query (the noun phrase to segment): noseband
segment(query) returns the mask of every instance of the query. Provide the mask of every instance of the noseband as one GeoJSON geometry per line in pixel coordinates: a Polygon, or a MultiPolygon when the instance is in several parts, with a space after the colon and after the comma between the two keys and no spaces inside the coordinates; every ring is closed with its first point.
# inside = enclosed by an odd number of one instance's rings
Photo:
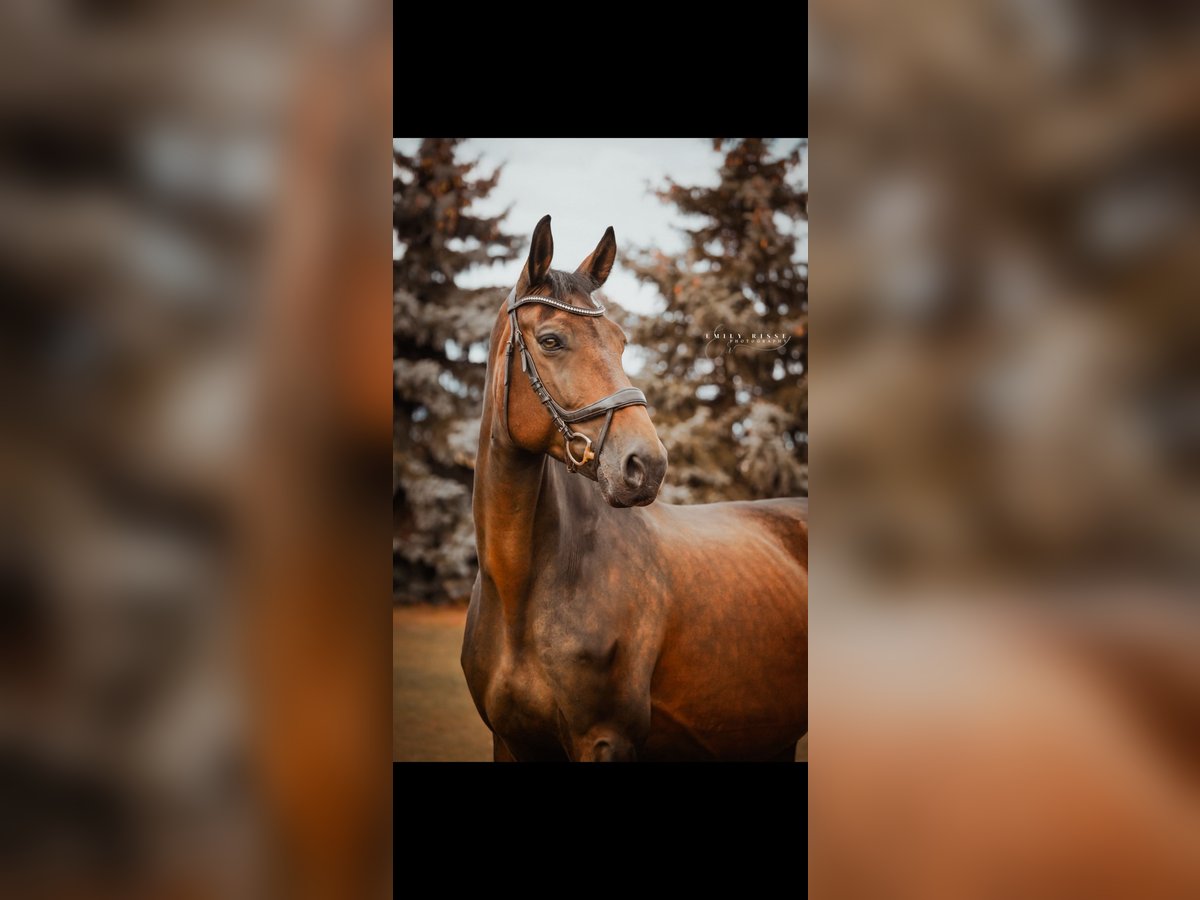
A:
{"type": "Polygon", "coordinates": [[[593,309],[575,307],[553,298],[532,296],[516,299],[515,288],[510,292],[507,302],[507,310],[510,320],[510,338],[506,348],[504,409],[505,427],[509,428],[508,399],[512,356],[515,349],[520,353],[522,368],[529,378],[534,392],[550,413],[555,426],[564,436],[568,470],[573,473],[601,453],[615,410],[632,405],[648,405],[644,393],[633,387],[623,388],[593,403],[575,410],[566,410],[549,395],[538,373],[532,356],[527,347],[517,323],[517,309],[523,305],[542,304],[573,314],[594,317],[602,316],[606,309],[599,304],[593,309]],[[593,453],[591,438],[586,435],[572,430],[570,424],[595,418],[603,414],[607,414],[593,453]],[[583,441],[582,458],[575,458],[572,441],[583,441]]]}

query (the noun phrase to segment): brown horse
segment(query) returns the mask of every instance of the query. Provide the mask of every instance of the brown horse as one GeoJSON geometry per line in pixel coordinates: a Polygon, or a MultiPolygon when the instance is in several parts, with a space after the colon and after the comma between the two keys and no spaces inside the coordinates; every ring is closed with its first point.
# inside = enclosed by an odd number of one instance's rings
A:
{"type": "Polygon", "coordinates": [[[667,454],[646,411],[643,394],[631,386],[620,362],[626,338],[593,297],[615,262],[616,244],[612,227],[574,273],[551,270],[552,240],[549,215],[537,223],[527,264],[492,329],[473,503],[480,571],[471,597],[461,661],[478,712],[493,732],[495,760],[791,760],[807,726],[807,499],[786,499],[687,506],[653,503],[667,468],[667,454]]]}

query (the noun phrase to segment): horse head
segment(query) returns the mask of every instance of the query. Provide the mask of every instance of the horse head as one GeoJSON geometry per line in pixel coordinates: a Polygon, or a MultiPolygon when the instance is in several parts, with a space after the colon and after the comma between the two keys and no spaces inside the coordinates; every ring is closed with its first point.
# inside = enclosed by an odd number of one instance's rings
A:
{"type": "Polygon", "coordinates": [[[631,385],[621,363],[627,339],[620,326],[605,316],[597,293],[609,276],[617,254],[614,230],[610,225],[592,253],[572,273],[551,269],[553,242],[548,214],[535,227],[528,259],[496,325],[500,339],[493,343],[493,399],[502,401],[505,414],[493,431],[494,439],[506,440],[529,453],[548,455],[598,483],[604,499],[614,507],[645,506],[655,501],[667,467],[667,453],[646,410],[644,395],[631,385]]]}

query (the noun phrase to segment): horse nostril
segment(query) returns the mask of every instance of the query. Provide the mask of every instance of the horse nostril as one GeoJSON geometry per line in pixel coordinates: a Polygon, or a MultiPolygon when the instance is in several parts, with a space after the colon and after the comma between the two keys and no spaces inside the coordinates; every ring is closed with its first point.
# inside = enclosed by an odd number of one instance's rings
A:
{"type": "Polygon", "coordinates": [[[631,454],[626,458],[625,467],[625,480],[628,487],[635,489],[639,488],[645,479],[646,471],[645,467],[640,457],[635,454],[631,454]]]}

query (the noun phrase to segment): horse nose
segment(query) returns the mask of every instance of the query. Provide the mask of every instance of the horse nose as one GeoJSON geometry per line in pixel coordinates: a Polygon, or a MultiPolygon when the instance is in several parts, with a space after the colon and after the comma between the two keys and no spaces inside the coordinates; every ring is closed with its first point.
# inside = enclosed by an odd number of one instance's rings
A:
{"type": "Polygon", "coordinates": [[[641,457],[635,453],[630,453],[626,458],[624,468],[624,474],[626,486],[633,490],[639,489],[645,481],[646,475],[646,467],[641,457]]]}
{"type": "Polygon", "coordinates": [[[633,451],[626,456],[623,469],[625,483],[628,489],[636,491],[649,484],[657,484],[665,473],[666,460],[655,454],[637,451],[633,451]]]}

